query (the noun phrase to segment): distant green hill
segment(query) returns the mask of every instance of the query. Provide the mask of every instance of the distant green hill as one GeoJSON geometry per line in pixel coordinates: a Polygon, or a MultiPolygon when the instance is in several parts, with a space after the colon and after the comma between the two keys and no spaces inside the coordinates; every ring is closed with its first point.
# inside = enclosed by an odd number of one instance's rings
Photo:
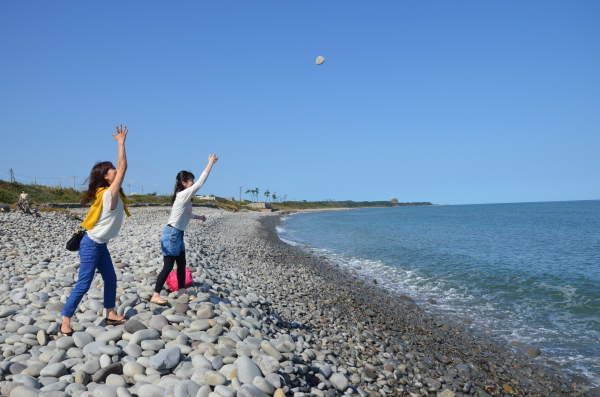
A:
{"type": "MultiPolygon", "coordinates": [[[[85,192],[66,187],[58,186],[58,187],[2,181],[0,179],[0,204],[13,204],[17,201],[21,191],[25,190],[30,196],[34,205],[49,203],[78,203],[85,192]]],[[[347,200],[345,201],[288,201],[281,203],[270,203],[274,209],[287,210],[299,209],[344,208],[385,207],[433,205],[429,202],[419,202],[394,204],[389,201],[357,201],[347,200]]],[[[133,204],[170,204],[171,195],[161,196],[153,194],[133,195],[128,197],[133,204]]],[[[216,205],[224,209],[235,210],[243,209],[247,203],[238,201],[211,201],[194,199],[194,203],[212,205],[216,205]]]]}
{"type": "MultiPolygon", "coordinates": [[[[79,203],[84,193],[83,191],[79,191],[69,187],[58,187],[30,184],[23,184],[15,182],[0,181],[0,203],[7,204],[14,204],[17,200],[22,190],[26,191],[35,205],[50,203],[79,203]]],[[[170,202],[171,196],[157,196],[152,193],[147,195],[134,195],[128,197],[132,203],[140,204],[155,203],[165,204],[170,202]]]]}

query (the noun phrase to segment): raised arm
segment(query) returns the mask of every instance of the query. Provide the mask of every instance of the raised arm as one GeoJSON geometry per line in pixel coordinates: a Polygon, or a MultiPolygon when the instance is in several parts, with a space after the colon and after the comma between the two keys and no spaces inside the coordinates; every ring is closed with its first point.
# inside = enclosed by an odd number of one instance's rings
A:
{"type": "Polygon", "coordinates": [[[217,162],[218,158],[215,154],[211,154],[208,158],[208,163],[204,171],[196,182],[190,187],[178,193],[177,198],[178,201],[186,201],[192,198],[204,183],[206,180],[211,170],[213,165],[217,162]]]}
{"type": "Polygon", "coordinates": [[[111,210],[115,209],[118,201],[119,191],[122,185],[127,168],[127,163],[125,147],[125,142],[128,131],[127,126],[124,127],[121,125],[116,127],[117,134],[111,134],[118,143],[118,152],[117,169],[115,177],[109,188],[112,197],[111,206],[111,210]]]}
{"type": "Polygon", "coordinates": [[[218,160],[218,156],[215,155],[217,154],[210,154],[208,158],[208,163],[204,171],[207,175],[210,174],[212,167],[218,160]]]}

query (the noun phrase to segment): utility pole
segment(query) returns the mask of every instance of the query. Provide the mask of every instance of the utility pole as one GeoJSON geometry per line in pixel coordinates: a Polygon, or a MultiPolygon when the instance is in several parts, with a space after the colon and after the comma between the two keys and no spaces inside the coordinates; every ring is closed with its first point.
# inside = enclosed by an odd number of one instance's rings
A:
{"type": "Polygon", "coordinates": [[[73,188],[75,191],[76,187],[75,189],[76,180],[76,176],[74,174],[73,179],[73,188]]]}
{"type": "Polygon", "coordinates": [[[142,190],[142,195],[144,195],[144,190],[143,185],[141,186],[142,190]]]}
{"type": "Polygon", "coordinates": [[[16,182],[12,168],[9,170],[10,178],[10,182],[13,183],[11,182],[16,182]]]}
{"type": "Polygon", "coordinates": [[[240,186],[239,189],[239,197],[240,197],[239,201],[243,200],[241,198],[242,190],[242,186],[240,186]]]}
{"type": "Polygon", "coordinates": [[[34,176],[34,184],[37,185],[37,178],[38,177],[34,176]]]}

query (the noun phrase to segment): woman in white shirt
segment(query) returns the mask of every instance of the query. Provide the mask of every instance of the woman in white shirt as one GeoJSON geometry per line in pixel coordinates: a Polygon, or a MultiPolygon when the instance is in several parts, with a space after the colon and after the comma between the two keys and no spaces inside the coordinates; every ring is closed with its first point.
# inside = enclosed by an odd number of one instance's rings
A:
{"type": "Polygon", "coordinates": [[[176,262],[177,266],[177,277],[179,290],[184,288],[186,263],[184,239],[184,232],[190,220],[193,219],[206,220],[205,216],[200,216],[192,214],[192,207],[191,200],[206,180],[214,164],[218,159],[217,155],[213,154],[208,156],[208,163],[204,171],[197,182],[194,183],[194,175],[186,171],[181,171],[177,174],[172,203],[173,207],[167,225],[164,229],[161,236],[161,248],[164,260],[163,269],[157,278],[154,295],[149,302],[162,305],[168,302],[160,297],[160,293],[169,274],[172,270],[176,262]]]}
{"type": "Polygon", "coordinates": [[[97,163],[92,169],[88,178],[89,184],[88,190],[80,202],[85,205],[89,202],[93,202],[89,212],[81,226],[88,230],[81,241],[79,250],[80,258],[80,264],[77,281],[62,311],[63,318],[60,330],[63,336],[70,336],[74,333],[70,326],[71,319],[84,295],[89,290],[97,269],[104,281],[104,306],[106,310],[106,325],[113,325],[123,324],[127,320],[115,313],[117,278],[110,255],[107,248],[107,244],[112,238],[116,237],[120,229],[124,212],[129,216],[128,212],[123,200],[126,199],[121,187],[127,167],[125,148],[125,142],[128,131],[127,127],[118,126],[116,135],[111,134],[118,143],[118,169],[109,161],[97,163]]]}

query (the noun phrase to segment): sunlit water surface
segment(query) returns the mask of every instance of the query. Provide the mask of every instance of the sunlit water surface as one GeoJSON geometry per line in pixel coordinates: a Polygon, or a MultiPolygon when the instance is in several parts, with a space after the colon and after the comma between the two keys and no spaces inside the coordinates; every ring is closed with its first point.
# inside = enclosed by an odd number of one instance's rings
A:
{"type": "Polygon", "coordinates": [[[493,335],[508,341],[516,340],[537,345],[543,350],[543,358],[557,361],[570,371],[584,374],[595,384],[600,384],[600,201],[561,202],[384,208],[294,214],[286,217],[278,230],[280,237],[291,244],[307,246],[335,262],[356,270],[364,278],[376,278],[382,286],[410,296],[424,304],[427,299],[433,298],[439,303],[434,308],[449,315],[471,318],[476,326],[491,330],[493,335]]]}

